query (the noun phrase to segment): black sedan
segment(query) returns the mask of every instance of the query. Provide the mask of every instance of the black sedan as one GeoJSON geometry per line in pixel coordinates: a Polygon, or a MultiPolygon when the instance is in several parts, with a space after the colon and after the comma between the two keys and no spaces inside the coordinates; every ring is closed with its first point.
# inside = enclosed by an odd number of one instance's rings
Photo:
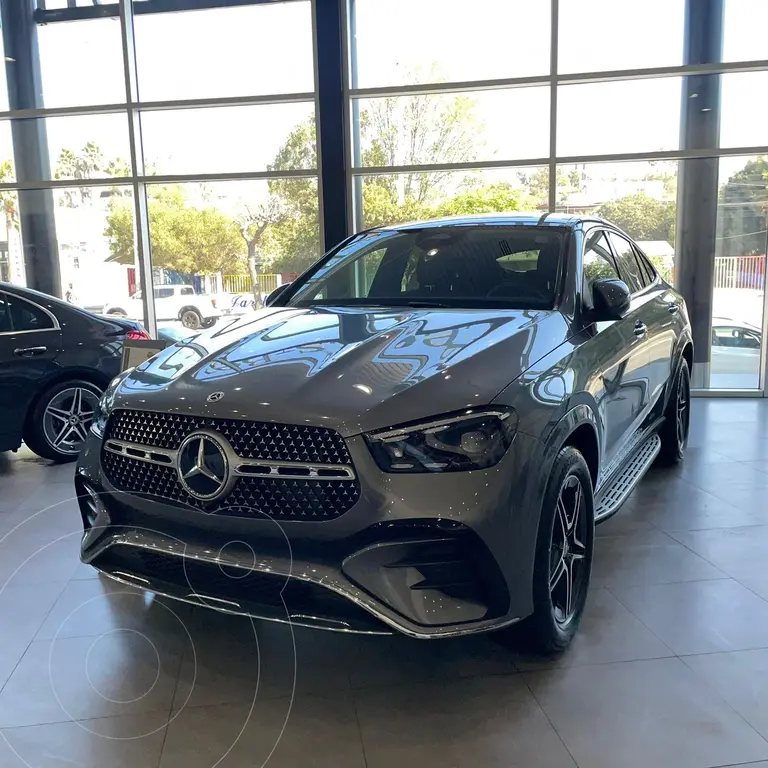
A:
{"type": "Polygon", "coordinates": [[[98,317],[63,301],[27,288],[0,283],[0,451],[17,450],[23,441],[39,456],[59,462],[74,461],[87,435],[95,408],[104,389],[120,371],[123,342],[126,338],[149,339],[141,325],[132,321],[98,317]]]}
{"type": "Polygon", "coordinates": [[[614,514],[655,459],[668,465],[682,460],[688,436],[692,339],[685,303],[626,235],[603,220],[563,216],[504,215],[437,221],[369,230],[341,244],[296,281],[269,296],[268,307],[177,344],[112,382],[100,404],[75,477],[85,531],[81,558],[117,580],[219,610],[346,631],[398,631],[420,639],[513,628],[541,651],[558,651],[567,645],[579,624],[589,587],[595,524],[614,514]]]}

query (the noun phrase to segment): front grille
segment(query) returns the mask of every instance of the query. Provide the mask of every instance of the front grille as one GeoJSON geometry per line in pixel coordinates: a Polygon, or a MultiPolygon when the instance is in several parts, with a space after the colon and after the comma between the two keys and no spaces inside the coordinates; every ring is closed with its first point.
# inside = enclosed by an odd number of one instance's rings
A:
{"type": "Polygon", "coordinates": [[[209,418],[197,416],[129,410],[116,410],[110,418],[105,437],[172,450],[178,449],[185,436],[191,432],[204,428],[213,429],[226,438],[238,455],[244,458],[330,464],[352,464],[345,442],[338,433],[328,428],[226,419],[209,418]]]}
{"type": "MultiPolygon", "coordinates": [[[[348,511],[359,499],[360,489],[357,480],[315,480],[260,476],[238,478],[229,494],[212,502],[203,502],[188,494],[178,480],[175,468],[151,463],[105,450],[102,454],[102,467],[111,484],[119,491],[158,499],[209,513],[258,519],[264,516],[279,520],[320,521],[334,519],[348,511]]],[[[177,449],[187,434],[202,428],[215,429],[229,440],[238,455],[254,459],[352,464],[342,437],[331,429],[217,419],[148,412],[118,410],[109,419],[104,440],[115,439],[171,450],[177,449]]]]}

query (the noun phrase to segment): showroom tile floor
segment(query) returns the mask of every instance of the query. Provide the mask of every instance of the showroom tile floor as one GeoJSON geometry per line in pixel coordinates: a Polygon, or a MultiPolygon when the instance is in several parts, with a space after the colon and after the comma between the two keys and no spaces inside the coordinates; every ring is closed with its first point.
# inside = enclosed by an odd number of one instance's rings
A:
{"type": "Polygon", "coordinates": [[[555,661],[512,654],[484,637],[426,643],[395,637],[344,636],[255,623],[156,599],[104,579],[77,562],[79,522],[72,496],[72,467],[50,467],[25,452],[0,458],[0,757],[0,768],[80,766],[87,768],[202,768],[246,766],[357,768],[488,766],[611,768],[695,768],[768,764],[768,401],[695,400],[693,432],[686,464],[677,471],[652,471],[618,515],[598,530],[593,588],[580,634],[568,653],[555,661]]]}

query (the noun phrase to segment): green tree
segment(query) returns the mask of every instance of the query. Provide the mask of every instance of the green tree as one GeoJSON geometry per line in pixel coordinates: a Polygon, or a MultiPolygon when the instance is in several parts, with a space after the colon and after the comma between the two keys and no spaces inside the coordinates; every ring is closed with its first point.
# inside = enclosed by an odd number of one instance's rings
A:
{"type": "Polygon", "coordinates": [[[495,183],[487,186],[469,190],[460,193],[438,206],[436,215],[445,216],[518,211],[524,208],[525,194],[523,190],[515,188],[508,183],[495,183]]]}
{"type": "MultiPolygon", "coordinates": [[[[153,266],[176,270],[183,274],[211,273],[226,270],[242,271],[244,251],[239,231],[233,220],[223,212],[210,206],[198,207],[187,200],[182,189],[178,187],[162,187],[152,191],[148,207],[153,266]]],[[[113,259],[125,264],[134,264],[133,208],[130,200],[112,199],[105,234],[108,238],[113,259]]]]}
{"type": "MultiPolygon", "coordinates": [[[[0,203],[2,207],[6,225],[6,230],[9,234],[12,230],[19,228],[16,193],[4,190],[0,192],[0,203]]],[[[0,163],[0,183],[7,183],[12,181],[14,177],[13,163],[10,159],[0,163]]]]}
{"type": "Polygon", "coordinates": [[[719,226],[720,240],[718,254],[725,256],[736,256],[764,254],[766,249],[766,232],[768,228],[768,159],[759,155],[755,160],[750,161],[721,187],[719,198],[719,226]]]}
{"type": "MultiPolygon", "coordinates": [[[[102,151],[96,142],[88,141],[82,149],[78,152],[65,148],[60,151],[57,161],[54,177],[58,179],[86,180],[105,176],[126,177],[131,175],[130,166],[125,160],[118,158],[106,160],[102,151]]],[[[62,204],[66,207],[73,208],[90,202],[92,198],[92,187],[82,186],[63,190],[62,204]]]]}
{"type": "MultiPolygon", "coordinates": [[[[549,204],[549,167],[540,167],[531,172],[522,171],[517,173],[518,178],[525,188],[529,196],[529,207],[547,211],[549,204]]],[[[579,174],[577,170],[572,170],[568,176],[558,167],[556,177],[556,186],[557,190],[556,199],[557,203],[563,202],[570,190],[579,186],[579,174]]]]}
{"type": "MultiPolygon", "coordinates": [[[[268,181],[269,194],[281,201],[283,217],[266,231],[264,241],[264,252],[271,269],[277,272],[301,272],[318,258],[322,252],[319,233],[318,200],[317,180],[313,178],[285,178],[268,181]]],[[[295,169],[313,169],[317,167],[316,130],[314,118],[298,125],[292,132],[268,168],[271,172],[295,169]]]]}
{"type": "Polygon", "coordinates": [[[663,240],[674,245],[675,237],[676,206],[674,202],[657,200],[643,192],[639,192],[602,204],[597,211],[597,215],[611,222],[625,231],[636,240],[663,240]]]}

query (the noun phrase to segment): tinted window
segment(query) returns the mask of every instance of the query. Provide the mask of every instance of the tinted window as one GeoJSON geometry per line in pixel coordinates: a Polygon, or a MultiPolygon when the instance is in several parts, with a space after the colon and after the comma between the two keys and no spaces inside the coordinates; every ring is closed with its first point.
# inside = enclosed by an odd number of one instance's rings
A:
{"type": "Polygon", "coordinates": [[[194,289],[190,287],[182,287],[180,293],[185,296],[188,295],[195,295],[194,289]]]}
{"type": "Polygon", "coordinates": [[[648,258],[636,247],[634,249],[637,260],[646,276],[646,284],[651,284],[656,278],[656,271],[648,258]]]}
{"type": "Polygon", "coordinates": [[[15,332],[39,330],[53,328],[54,324],[48,314],[39,307],[31,303],[16,297],[7,296],[7,300],[10,308],[10,315],[12,330],[15,332]]]}
{"type": "Polygon", "coordinates": [[[620,279],[605,233],[598,230],[593,230],[587,235],[583,258],[583,268],[586,291],[591,298],[591,286],[594,280],[606,278],[620,279]]]}
{"type": "Polygon", "coordinates": [[[10,319],[10,311],[8,302],[7,302],[5,294],[0,294],[0,332],[6,332],[11,330],[10,319]]]}
{"type": "Polygon", "coordinates": [[[759,332],[744,327],[732,326],[713,326],[712,333],[712,344],[718,346],[734,347],[759,350],[761,345],[759,332]]]}
{"type": "Polygon", "coordinates": [[[553,306],[564,235],[553,228],[494,226],[433,226],[417,230],[373,232],[354,241],[326,260],[315,274],[303,283],[289,303],[294,306],[306,306],[313,303],[395,306],[436,303],[452,307],[474,307],[547,308],[553,306]]]}
{"type": "Polygon", "coordinates": [[[641,269],[630,242],[624,238],[611,232],[609,236],[613,245],[617,255],[619,271],[622,279],[629,287],[631,292],[634,293],[642,289],[648,282],[647,277],[641,269]]]}
{"type": "Polygon", "coordinates": [[[173,288],[155,288],[154,291],[155,298],[159,298],[161,299],[165,298],[169,298],[173,296],[174,292],[173,288]]]}

